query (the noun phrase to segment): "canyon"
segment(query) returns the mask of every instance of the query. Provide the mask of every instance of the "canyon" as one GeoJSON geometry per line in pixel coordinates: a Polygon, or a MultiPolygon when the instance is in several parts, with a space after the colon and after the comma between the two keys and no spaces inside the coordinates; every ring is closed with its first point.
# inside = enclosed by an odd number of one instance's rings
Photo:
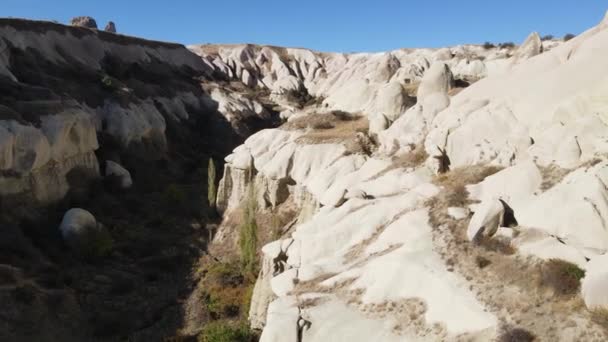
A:
{"type": "Polygon", "coordinates": [[[266,342],[363,341],[605,341],[608,333],[608,270],[604,261],[608,245],[607,75],[608,15],[600,24],[571,39],[544,39],[532,32],[520,45],[462,45],[437,49],[402,49],[379,53],[329,53],[300,48],[252,45],[182,45],[142,39],[85,27],[21,19],[0,19],[0,220],[4,233],[0,246],[1,339],[9,341],[154,340],[196,340],[213,321],[245,322],[253,337],[266,342]],[[234,302],[216,311],[213,287],[234,302]],[[242,274],[230,267],[240,263],[248,270],[242,274]],[[94,234],[94,240],[79,239],[94,234]]]}

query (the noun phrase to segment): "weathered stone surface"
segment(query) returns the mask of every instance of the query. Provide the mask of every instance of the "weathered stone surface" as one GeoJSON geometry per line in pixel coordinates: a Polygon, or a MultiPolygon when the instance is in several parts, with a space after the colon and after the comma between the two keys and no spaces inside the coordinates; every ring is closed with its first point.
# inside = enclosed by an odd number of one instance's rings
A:
{"type": "Polygon", "coordinates": [[[109,21],[105,27],[104,30],[108,32],[115,33],[117,32],[115,23],[113,21],[109,21]]]}
{"type": "Polygon", "coordinates": [[[80,17],[75,17],[71,19],[70,24],[73,26],[77,26],[95,29],[98,29],[97,24],[94,18],[87,16],[78,16],[80,17]]]}
{"type": "Polygon", "coordinates": [[[119,164],[112,161],[106,160],[105,176],[112,176],[117,177],[120,181],[120,185],[123,189],[130,188],[133,183],[130,172],[123,167],[119,164]]]}

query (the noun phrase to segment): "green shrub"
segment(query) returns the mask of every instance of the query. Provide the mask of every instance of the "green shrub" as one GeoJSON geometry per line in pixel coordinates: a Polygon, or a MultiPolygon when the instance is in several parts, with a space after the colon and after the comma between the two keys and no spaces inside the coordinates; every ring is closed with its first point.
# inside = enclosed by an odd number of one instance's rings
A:
{"type": "Polygon", "coordinates": [[[494,48],[496,46],[492,43],[490,42],[486,42],[483,44],[483,48],[487,50],[494,48]]]}
{"type": "Polygon", "coordinates": [[[79,256],[90,261],[110,255],[114,246],[114,242],[109,232],[104,228],[92,228],[87,230],[87,233],[70,243],[72,247],[79,256]]]}
{"type": "Polygon", "coordinates": [[[239,238],[241,261],[244,273],[254,274],[256,269],[257,230],[256,213],[257,209],[256,192],[252,182],[248,190],[248,194],[244,204],[243,213],[243,218],[240,230],[239,238]]]}
{"type": "Polygon", "coordinates": [[[564,41],[568,41],[576,37],[574,34],[568,33],[564,35],[563,39],[564,41]]]}
{"type": "Polygon", "coordinates": [[[216,182],[216,169],[215,164],[213,158],[209,158],[207,175],[208,177],[208,199],[209,207],[213,209],[215,206],[217,193],[216,182]]]}
{"type": "Polygon", "coordinates": [[[585,276],[585,271],[580,268],[576,265],[559,259],[551,259],[543,264],[542,269],[542,284],[553,289],[557,295],[569,296],[578,293],[580,286],[580,280],[585,276]]]}
{"type": "Polygon", "coordinates": [[[198,342],[248,342],[253,341],[254,337],[247,325],[243,323],[233,323],[222,321],[217,321],[215,322],[211,322],[206,325],[201,333],[198,337],[198,342]]]}
{"type": "Polygon", "coordinates": [[[165,202],[171,207],[180,207],[184,205],[187,197],[185,191],[176,184],[170,184],[164,189],[163,195],[165,202]]]}
{"type": "Polygon", "coordinates": [[[100,79],[103,88],[109,91],[113,92],[118,91],[121,87],[120,82],[116,79],[106,74],[105,74],[101,76],[101,81],[100,79]]]}

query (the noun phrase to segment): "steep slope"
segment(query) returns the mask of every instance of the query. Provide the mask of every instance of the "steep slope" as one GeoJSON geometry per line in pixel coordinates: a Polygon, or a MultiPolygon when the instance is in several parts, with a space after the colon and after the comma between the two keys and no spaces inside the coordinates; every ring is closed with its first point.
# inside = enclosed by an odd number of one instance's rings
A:
{"type": "Polygon", "coordinates": [[[216,219],[206,200],[207,164],[210,158],[220,161],[249,135],[262,128],[277,126],[278,118],[272,103],[240,85],[214,79],[209,68],[194,54],[181,45],[147,40],[79,27],[73,27],[47,22],[0,18],[0,225],[2,232],[0,249],[0,341],[74,341],[159,340],[175,336],[185,323],[183,301],[197,285],[191,271],[206,248],[207,238],[206,224],[216,219]],[[90,212],[108,235],[99,236],[79,252],[64,240],[59,228],[64,213],[70,208],[81,208],[90,212]]]}
{"type": "MultiPolygon", "coordinates": [[[[346,117],[319,110],[316,115],[298,116],[296,120],[310,123],[257,132],[227,158],[218,200],[229,218],[251,186],[255,189],[260,207],[274,209],[286,204],[298,207],[301,215],[281,230],[282,239],[262,247],[263,261],[251,304],[250,321],[255,328],[263,329],[261,341],[486,341],[495,339],[532,338],[554,341],[604,341],[607,337],[606,328],[584,304],[593,309],[605,308],[606,270],[600,265],[607,247],[605,215],[608,211],[606,178],[605,133],[607,66],[603,52],[608,46],[608,21],[541,55],[533,36],[517,52],[514,64],[450,97],[450,90],[454,64],[437,61],[427,68],[417,92],[417,103],[377,131],[378,146],[372,146],[365,127],[347,124],[361,119],[351,115],[346,117]],[[322,126],[314,124],[323,114],[328,118],[322,126]],[[582,298],[579,294],[579,281],[586,268],[587,274],[582,280],[582,298]]],[[[214,244],[223,245],[230,236],[228,224],[216,235],[214,244]]],[[[229,48],[242,60],[251,60],[249,47],[229,48]]],[[[228,73],[239,76],[239,62],[225,62],[228,73]]],[[[207,59],[219,68],[227,57],[207,59]]],[[[357,103],[354,112],[370,110],[365,104],[357,103]]],[[[324,100],[332,110],[331,94],[324,100]]],[[[340,67],[340,72],[351,73],[352,69],[340,67]]],[[[389,76],[378,83],[387,84],[389,76]]],[[[319,89],[308,83],[307,89],[319,89]]]]}

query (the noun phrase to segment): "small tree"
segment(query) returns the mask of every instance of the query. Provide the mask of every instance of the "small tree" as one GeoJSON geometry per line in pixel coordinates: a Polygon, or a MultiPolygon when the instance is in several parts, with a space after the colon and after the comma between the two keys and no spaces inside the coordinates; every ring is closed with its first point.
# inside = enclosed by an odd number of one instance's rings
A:
{"type": "Polygon", "coordinates": [[[564,41],[568,41],[574,38],[575,36],[574,34],[568,33],[565,35],[564,35],[563,39],[564,41]]]}
{"type": "Polygon", "coordinates": [[[554,36],[549,34],[550,35],[546,35],[541,38],[542,42],[543,41],[553,40],[554,38],[554,36]]]}
{"type": "Polygon", "coordinates": [[[217,192],[216,181],[216,169],[215,164],[213,158],[209,158],[207,176],[208,174],[208,192],[207,196],[209,207],[213,209],[215,208],[217,192]]]}
{"type": "Polygon", "coordinates": [[[490,42],[486,42],[483,44],[483,48],[487,50],[494,48],[496,46],[492,43],[490,42]]]}
{"type": "Polygon", "coordinates": [[[239,238],[241,257],[241,262],[244,273],[255,274],[256,262],[257,236],[257,224],[256,217],[257,205],[255,188],[253,182],[249,186],[247,197],[245,200],[243,211],[243,221],[240,228],[239,238]]]}

